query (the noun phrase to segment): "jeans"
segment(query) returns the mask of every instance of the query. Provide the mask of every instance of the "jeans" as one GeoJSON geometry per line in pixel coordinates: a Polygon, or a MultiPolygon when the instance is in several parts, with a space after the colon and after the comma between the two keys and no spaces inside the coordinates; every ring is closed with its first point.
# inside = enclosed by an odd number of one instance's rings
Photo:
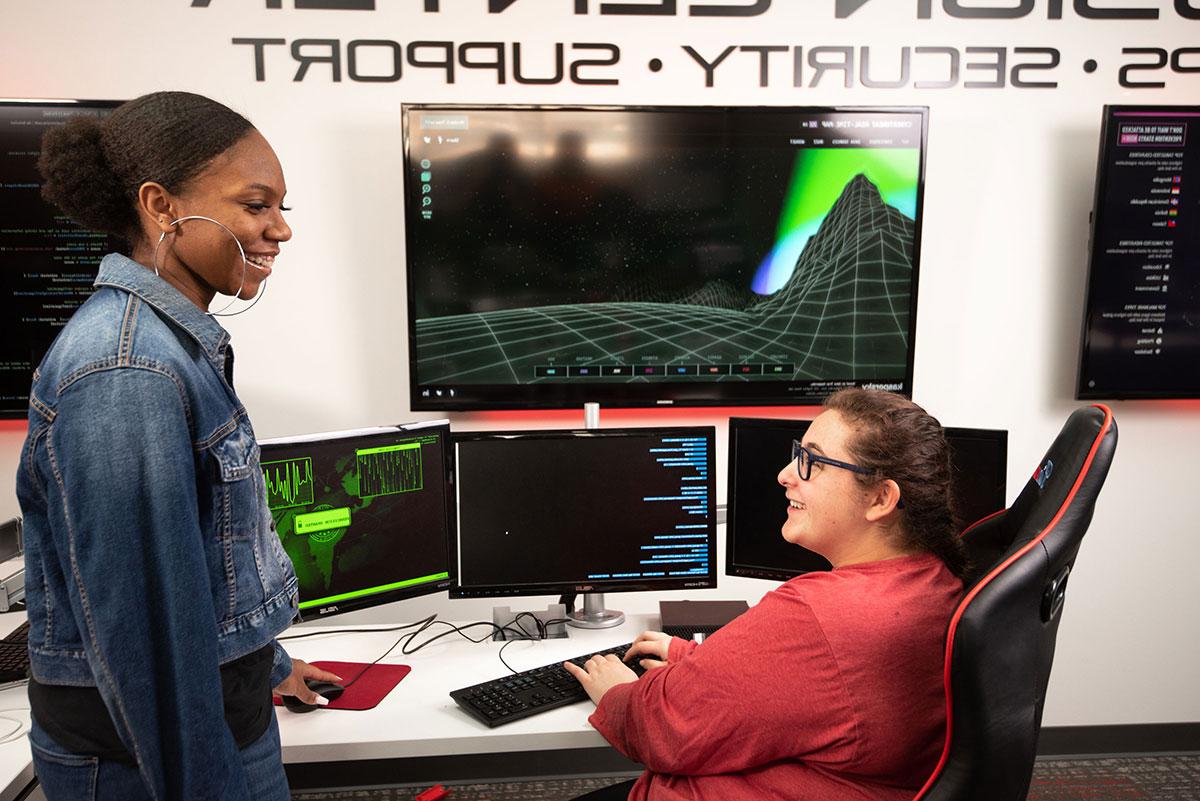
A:
{"type": "MultiPolygon", "coordinates": [[[[48,801],[150,801],[151,797],[135,766],[66,752],[33,721],[29,735],[36,775],[48,801]]],[[[289,801],[290,793],[281,758],[278,722],[273,714],[269,727],[260,738],[239,751],[249,791],[246,798],[255,801],[289,801]]],[[[221,801],[234,801],[227,794],[221,801]]]]}

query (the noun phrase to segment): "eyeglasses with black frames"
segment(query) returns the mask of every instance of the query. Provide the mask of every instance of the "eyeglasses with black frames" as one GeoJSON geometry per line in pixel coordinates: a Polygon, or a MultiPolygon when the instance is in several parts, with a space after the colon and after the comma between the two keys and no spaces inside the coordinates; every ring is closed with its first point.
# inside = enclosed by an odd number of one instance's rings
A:
{"type": "MultiPolygon", "coordinates": [[[[807,448],[802,445],[800,441],[793,440],[792,447],[792,459],[796,464],[797,472],[801,480],[807,481],[810,477],[813,464],[824,464],[848,470],[863,475],[873,475],[874,471],[861,466],[815,454],[807,448]]],[[[897,508],[904,508],[904,502],[901,498],[897,503],[897,508]]]]}
{"type": "Polygon", "coordinates": [[[865,475],[871,475],[874,471],[854,464],[833,459],[823,456],[814,453],[802,445],[800,441],[793,440],[792,447],[792,458],[796,463],[798,473],[801,480],[809,480],[813,464],[825,464],[849,470],[853,472],[865,475]]]}

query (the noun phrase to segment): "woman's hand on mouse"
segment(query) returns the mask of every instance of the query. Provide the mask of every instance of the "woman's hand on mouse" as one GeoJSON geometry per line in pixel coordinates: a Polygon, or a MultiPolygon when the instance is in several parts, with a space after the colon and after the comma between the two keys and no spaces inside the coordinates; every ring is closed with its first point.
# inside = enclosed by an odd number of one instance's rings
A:
{"type": "Polygon", "coordinates": [[[626,662],[631,662],[635,659],[640,659],[641,666],[647,670],[667,666],[669,649],[672,636],[659,631],[645,631],[638,636],[627,651],[624,658],[626,662]]]}
{"type": "Polygon", "coordinates": [[[316,667],[298,659],[292,658],[292,674],[273,689],[274,694],[282,696],[288,695],[297,697],[301,701],[308,704],[322,705],[321,697],[306,686],[305,679],[312,679],[340,683],[342,678],[331,672],[316,667]]]}

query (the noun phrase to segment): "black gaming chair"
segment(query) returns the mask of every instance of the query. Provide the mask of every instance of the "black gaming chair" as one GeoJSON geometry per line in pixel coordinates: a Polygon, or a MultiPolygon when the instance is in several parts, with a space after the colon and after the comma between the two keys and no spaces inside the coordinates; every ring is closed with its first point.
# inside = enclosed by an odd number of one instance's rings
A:
{"type": "Polygon", "coordinates": [[[1026,798],[1032,775],[1046,691],[1067,583],[1083,536],[1091,520],[1096,497],[1106,477],[1116,445],[1117,428],[1109,408],[1097,405],[1074,411],[1012,506],[974,524],[962,533],[974,567],[967,580],[967,592],[951,620],[946,647],[945,673],[948,726],[941,760],[914,801],[1020,801],[1026,798]]]}

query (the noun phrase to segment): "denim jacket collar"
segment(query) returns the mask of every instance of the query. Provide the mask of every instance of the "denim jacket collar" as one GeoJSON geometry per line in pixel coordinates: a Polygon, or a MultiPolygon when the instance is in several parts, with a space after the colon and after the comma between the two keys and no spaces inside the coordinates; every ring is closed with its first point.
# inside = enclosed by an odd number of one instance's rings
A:
{"type": "Polygon", "coordinates": [[[121,254],[111,253],[102,259],[94,285],[115,287],[129,292],[139,297],[190,334],[203,348],[216,365],[221,365],[230,336],[213,318],[202,311],[173,286],[146,267],[121,254]]]}

